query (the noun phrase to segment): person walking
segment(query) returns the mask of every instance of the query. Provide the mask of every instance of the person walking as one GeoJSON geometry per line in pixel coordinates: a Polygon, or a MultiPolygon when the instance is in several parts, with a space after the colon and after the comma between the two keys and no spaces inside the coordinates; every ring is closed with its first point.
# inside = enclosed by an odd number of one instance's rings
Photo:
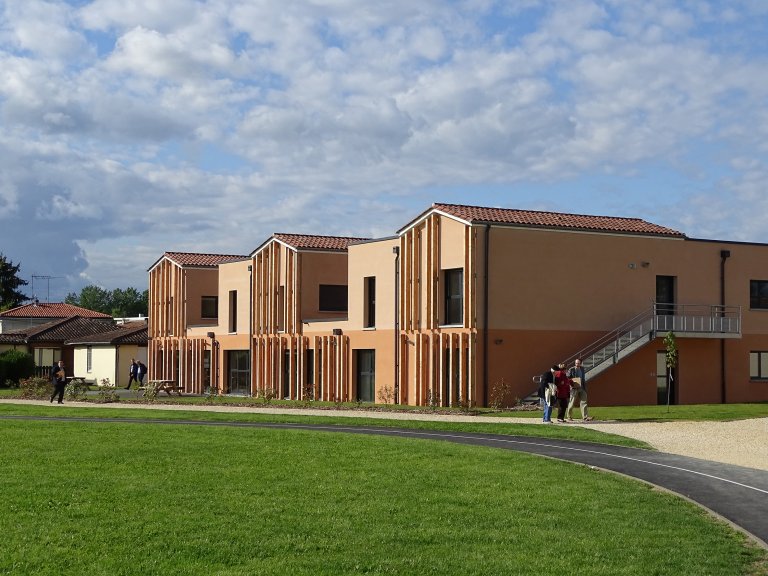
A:
{"type": "Polygon", "coordinates": [[[143,379],[147,372],[147,367],[143,362],[139,361],[137,363],[137,374],[139,386],[143,386],[143,379]]]}
{"type": "Polygon", "coordinates": [[[572,413],[574,405],[578,400],[583,422],[592,420],[588,413],[588,400],[586,388],[586,374],[580,359],[574,360],[574,366],[569,369],[568,376],[572,381],[571,391],[566,414],[568,421],[572,421],[572,413]]]}
{"type": "Polygon", "coordinates": [[[558,407],[557,421],[560,423],[565,423],[565,416],[571,391],[571,381],[567,376],[565,364],[562,363],[558,365],[558,369],[554,374],[554,380],[556,387],[556,395],[558,407]]]}
{"type": "Polygon", "coordinates": [[[552,410],[556,402],[556,397],[553,392],[554,386],[554,374],[558,369],[558,365],[553,365],[548,372],[543,375],[539,390],[539,395],[543,400],[544,411],[543,418],[543,423],[552,423],[551,416],[552,410]]]}
{"type": "Polygon", "coordinates": [[[51,378],[54,388],[53,394],[50,399],[51,404],[58,395],[58,404],[63,404],[63,400],[66,384],[65,364],[63,360],[59,360],[57,366],[54,367],[51,372],[51,378]]]}
{"type": "Polygon", "coordinates": [[[125,389],[128,390],[130,389],[133,382],[138,382],[138,369],[139,367],[135,359],[131,358],[131,364],[129,370],[129,382],[125,389]]]}

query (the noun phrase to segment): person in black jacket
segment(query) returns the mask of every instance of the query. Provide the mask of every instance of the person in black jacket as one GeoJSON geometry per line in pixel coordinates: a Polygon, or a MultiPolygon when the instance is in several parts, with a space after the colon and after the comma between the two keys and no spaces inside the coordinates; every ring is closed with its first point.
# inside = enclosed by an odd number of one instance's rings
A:
{"type": "Polygon", "coordinates": [[[59,359],[58,365],[53,368],[51,374],[51,379],[54,386],[54,392],[50,399],[51,404],[55,398],[58,394],[58,404],[63,404],[63,397],[66,385],[66,378],[64,361],[59,359]]]}

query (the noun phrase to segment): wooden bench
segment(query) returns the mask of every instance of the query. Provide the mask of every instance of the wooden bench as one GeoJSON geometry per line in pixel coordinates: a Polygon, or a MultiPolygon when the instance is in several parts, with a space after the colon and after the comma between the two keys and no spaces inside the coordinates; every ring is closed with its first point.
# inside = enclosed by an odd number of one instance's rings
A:
{"type": "Polygon", "coordinates": [[[163,390],[167,395],[171,396],[174,391],[180,396],[182,395],[183,387],[177,385],[174,381],[170,380],[149,380],[146,385],[137,387],[140,390],[145,391],[148,385],[156,385],[158,393],[163,390]]]}

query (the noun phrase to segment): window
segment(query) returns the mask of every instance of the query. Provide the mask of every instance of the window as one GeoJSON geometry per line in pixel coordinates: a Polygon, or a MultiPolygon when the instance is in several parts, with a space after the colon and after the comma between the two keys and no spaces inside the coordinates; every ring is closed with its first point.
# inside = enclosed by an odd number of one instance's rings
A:
{"type": "Polygon", "coordinates": [[[201,318],[206,319],[218,319],[218,296],[202,296],[201,301],[201,318]]]}
{"type": "Polygon", "coordinates": [[[750,380],[768,380],[768,351],[752,351],[750,354],[750,380]]]}
{"type": "Polygon", "coordinates": [[[348,289],[347,285],[319,285],[319,310],[327,312],[347,312],[348,308],[347,303],[348,289]]]}
{"type": "Polygon", "coordinates": [[[750,280],[750,309],[768,309],[768,280],[750,280]]]}
{"type": "Polygon", "coordinates": [[[92,355],[92,347],[88,345],[87,349],[86,358],[86,371],[89,373],[93,372],[92,371],[92,364],[93,360],[92,355]]]}
{"type": "Polygon", "coordinates": [[[237,291],[233,290],[229,292],[229,332],[233,333],[237,332],[237,291]]]}
{"type": "Polygon", "coordinates": [[[366,277],[364,280],[364,299],[365,303],[364,320],[364,328],[373,328],[376,324],[376,277],[366,277]]]}
{"type": "Polygon", "coordinates": [[[450,269],[444,271],[444,324],[449,325],[463,325],[463,269],[450,269]]]}

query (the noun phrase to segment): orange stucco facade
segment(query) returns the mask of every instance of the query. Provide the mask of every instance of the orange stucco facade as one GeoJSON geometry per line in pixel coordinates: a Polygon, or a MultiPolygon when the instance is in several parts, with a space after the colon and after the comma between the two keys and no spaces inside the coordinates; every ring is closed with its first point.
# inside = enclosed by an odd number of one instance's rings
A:
{"type": "Polygon", "coordinates": [[[737,327],[728,332],[676,329],[679,360],[671,385],[661,359],[666,331],[653,330],[645,343],[588,381],[591,405],[656,404],[662,387],[668,387],[672,403],[752,402],[768,400],[768,381],[753,372],[755,355],[768,350],[768,309],[750,308],[750,282],[768,280],[768,249],[767,245],[690,239],[679,233],[642,222],[496,210],[436,204],[389,238],[371,240],[275,235],[247,257],[227,257],[221,262],[208,255],[167,255],[150,268],[150,378],[174,380],[187,391],[271,396],[305,400],[395,402],[414,405],[488,405],[503,388],[507,404],[533,392],[532,378],[556,362],[565,361],[627,322],[662,302],[684,321],[685,310],[709,310],[707,320],[716,324],[727,313],[737,327]],[[217,298],[216,318],[204,315],[202,301],[217,298]]]}

